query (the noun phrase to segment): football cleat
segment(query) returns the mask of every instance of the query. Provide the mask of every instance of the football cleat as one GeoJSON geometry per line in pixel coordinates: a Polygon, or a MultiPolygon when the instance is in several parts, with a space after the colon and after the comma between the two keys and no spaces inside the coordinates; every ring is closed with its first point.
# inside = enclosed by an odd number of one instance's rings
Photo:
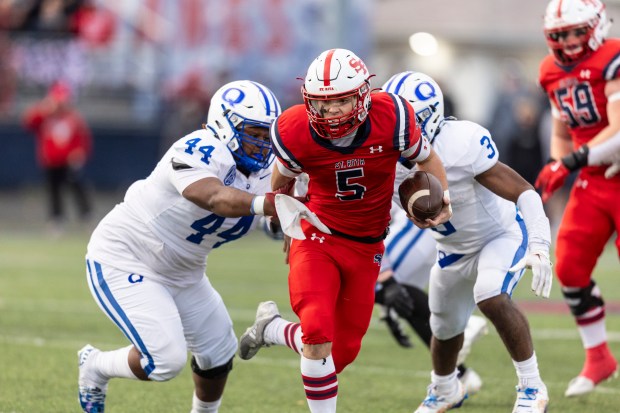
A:
{"type": "Polygon", "coordinates": [[[436,390],[436,386],[432,384],[428,386],[428,391],[427,396],[416,410],[414,413],[443,413],[451,409],[459,408],[468,396],[465,388],[460,381],[457,380],[457,390],[453,395],[447,396],[438,394],[436,390]]]}
{"type": "Polygon", "coordinates": [[[259,349],[264,346],[266,347],[270,346],[264,341],[264,332],[267,325],[276,318],[280,316],[276,303],[272,301],[267,301],[265,302],[261,302],[258,307],[254,324],[246,330],[239,340],[239,355],[241,359],[248,360],[255,356],[259,349]]]}
{"type": "Polygon", "coordinates": [[[606,343],[604,343],[594,348],[588,349],[586,353],[586,361],[582,370],[579,375],[571,380],[565,393],[566,397],[578,396],[592,392],[598,384],[606,380],[617,377],[618,373],[618,364],[616,360],[609,350],[606,343]]]}
{"type": "Polygon", "coordinates": [[[83,411],[87,413],[103,413],[105,409],[105,400],[107,388],[107,382],[97,378],[96,373],[89,371],[93,355],[99,352],[99,350],[88,344],[78,351],[79,374],[78,387],[78,399],[83,411]]]}
{"type": "Polygon", "coordinates": [[[565,392],[565,397],[571,397],[583,395],[592,392],[599,383],[603,381],[618,377],[618,372],[617,368],[616,368],[596,383],[591,379],[585,376],[580,375],[572,379],[569,383],[566,391],[565,392]]]}
{"type": "Polygon", "coordinates": [[[466,391],[469,396],[473,395],[479,392],[482,386],[482,381],[478,373],[474,371],[474,370],[470,368],[466,368],[466,370],[458,378],[464,386],[466,391]]]}
{"type": "Polygon", "coordinates": [[[487,320],[483,317],[475,315],[471,315],[464,331],[464,338],[462,347],[458,354],[457,365],[463,364],[468,356],[474,343],[484,335],[488,334],[487,320]]]}
{"type": "Polygon", "coordinates": [[[517,398],[513,409],[513,413],[546,413],[549,400],[546,387],[543,385],[539,387],[529,387],[521,388],[520,386],[516,386],[517,394],[517,398]]]}

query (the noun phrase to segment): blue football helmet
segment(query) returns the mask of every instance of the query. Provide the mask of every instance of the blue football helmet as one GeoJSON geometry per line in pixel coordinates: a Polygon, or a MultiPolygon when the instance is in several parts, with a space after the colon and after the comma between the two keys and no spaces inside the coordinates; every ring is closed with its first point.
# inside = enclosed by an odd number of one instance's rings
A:
{"type": "Polygon", "coordinates": [[[271,124],[281,112],[280,104],[271,90],[259,83],[247,80],[231,82],[221,87],[212,97],[208,115],[207,126],[213,130],[221,141],[225,143],[232,154],[238,166],[250,172],[255,172],[268,167],[274,159],[269,139],[264,139],[248,133],[246,127],[255,127],[264,128],[268,130],[271,124]]]}
{"type": "Polygon", "coordinates": [[[407,71],[396,74],[389,79],[382,87],[383,91],[399,95],[409,102],[413,108],[416,115],[416,119],[424,134],[431,142],[444,119],[444,107],[443,94],[438,84],[428,75],[418,72],[407,71]]]}

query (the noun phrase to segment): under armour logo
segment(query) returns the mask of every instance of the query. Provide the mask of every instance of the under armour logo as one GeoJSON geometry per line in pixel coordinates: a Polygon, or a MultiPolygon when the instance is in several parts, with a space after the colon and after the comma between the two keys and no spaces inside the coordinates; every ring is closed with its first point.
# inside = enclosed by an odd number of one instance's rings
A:
{"type": "Polygon", "coordinates": [[[373,154],[376,152],[381,153],[383,151],[382,146],[374,147],[371,146],[370,149],[370,153],[373,154]]]}
{"type": "Polygon", "coordinates": [[[577,179],[575,183],[575,186],[578,188],[586,189],[588,185],[588,181],[583,179],[577,179]]]}
{"type": "Polygon", "coordinates": [[[585,69],[580,71],[580,77],[584,79],[590,79],[591,77],[591,71],[587,69],[585,69]]]}
{"type": "Polygon", "coordinates": [[[320,243],[323,243],[325,238],[325,237],[320,236],[322,237],[316,235],[316,233],[312,233],[311,238],[311,240],[319,240],[320,243]]]}

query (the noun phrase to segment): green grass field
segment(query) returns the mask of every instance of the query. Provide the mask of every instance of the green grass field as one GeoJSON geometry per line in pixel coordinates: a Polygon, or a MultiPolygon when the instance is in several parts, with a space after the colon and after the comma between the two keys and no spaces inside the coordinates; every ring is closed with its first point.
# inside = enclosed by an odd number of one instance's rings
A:
{"type": "MultiPolygon", "coordinates": [[[[97,307],[88,290],[84,273],[84,257],[87,235],[74,233],[53,241],[39,233],[0,232],[0,413],[53,412],[80,412],[77,400],[77,350],[87,342],[107,351],[127,344],[125,338],[97,307]]],[[[403,349],[397,346],[383,325],[375,318],[365,339],[359,359],[339,376],[339,412],[411,412],[424,397],[431,367],[429,353],[416,338],[414,349],[403,349]]],[[[292,318],[287,295],[287,270],[278,244],[257,233],[214,252],[209,258],[208,275],[227,303],[238,334],[253,322],[257,302],[267,299],[276,299],[284,316],[292,318]]],[[[580,369],[584,360],[581,345],[571,317],[566,313],[557,314],[527,311],[532,328],[541,371],[550,391],[550,412],[574,413],[593,412],[618,412],[620,396],[620,381],[605,382],[594,393],[580,399],[565,399],[562,394],[567,383],[580,369]]],[[[220,411],[233,413],[264,412],[308,412],[299,374],[299,357],[286,348],[263,349],[252,361],[236,360],[220,411]]],[[[514,403],[516,378],[512,364],[493,328],[489,334],[481,339],[473,349],[467,364],[479,372],[484,382],[483,390],[466,401],[460,412],[510,412],[514,403]]],[[[193,384],[187,367],[180,376],[166,383],[145,383],[127,380],[113,380],[109,387],[106,411],[110,413],[139,412],[162,413],[189,412],[193,384]]],[[[615,251],[609,248],[597,266],[596,277],[608,302],[620,300],[620,285],[617,279],[619,265],[615,251]]],[[[620,321],[617,313],[609,313],[608,322],[612,350],[620,357],[620,321]]],[[[515,295],[516,300],[525,304],[537,300],[529,290],[530,277],[527,273],[515,295]]],[[[560,301],[559,287],[554,285],[551,301],[560,301]]]]}

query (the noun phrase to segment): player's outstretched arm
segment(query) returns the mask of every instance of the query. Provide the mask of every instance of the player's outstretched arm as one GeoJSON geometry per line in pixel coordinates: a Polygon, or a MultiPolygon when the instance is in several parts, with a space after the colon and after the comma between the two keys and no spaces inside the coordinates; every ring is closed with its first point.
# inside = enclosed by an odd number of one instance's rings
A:
{"type": "Polygon", "coordinates": [[[236,217],[252,215],[264,215],[273,216],[275,213],[275,206],[273,203],[265,202],[265,197],[260,197],[250,193],[230,187],[226,186],[217,178],[210,177],[199,180],[186,187],[182,194],[187,199],[202,208],[224,217],[236,217]],[[257,205],[256,200],[262,201],[262,205],[257,205]],[[256,211],[261,207],[260,211],[256,211]]]}

